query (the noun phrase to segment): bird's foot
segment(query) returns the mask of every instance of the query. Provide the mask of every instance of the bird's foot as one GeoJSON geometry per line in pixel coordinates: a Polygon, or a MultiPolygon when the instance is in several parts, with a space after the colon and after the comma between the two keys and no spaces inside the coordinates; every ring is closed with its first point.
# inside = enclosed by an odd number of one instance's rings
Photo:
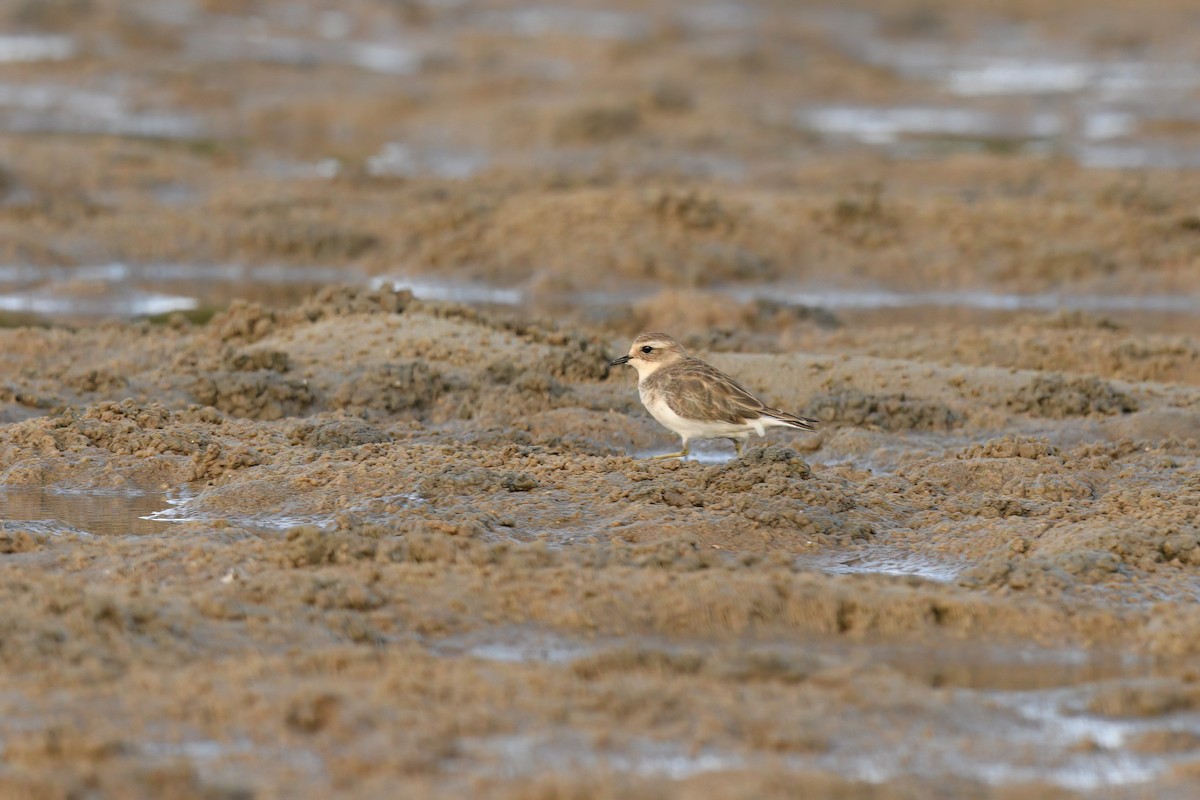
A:
{"type": "Polygon", "coordinates": [[[658,455],[651,457],[651,460],[657,460],[675,458],[682,458],[688,456],[690,452],[690,447],[689,443],[685,442],[680,452],[658,455]]]}

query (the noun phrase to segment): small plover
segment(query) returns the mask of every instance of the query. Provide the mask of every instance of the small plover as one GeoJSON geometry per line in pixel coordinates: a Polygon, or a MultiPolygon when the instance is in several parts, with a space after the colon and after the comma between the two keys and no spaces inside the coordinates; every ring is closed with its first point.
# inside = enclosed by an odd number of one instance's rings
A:
{"type": "Polygon", "coordinates": [[[690,441],[721,438],[731,440],[740,457],[745,440],[753,433],[763,437],[767,428],[785,427],[813,431],[818,422],[767,406],[725,374],[689,353],[672,337],[659,333],[643,333],[635,339],[628,354],[610,362],[610,367],[629,363],[637,369],[639,394],[644,406],[658,422],[682,437],[681,452],[654,456],[660,458],[686,457],[689,453],[690,441]]]}

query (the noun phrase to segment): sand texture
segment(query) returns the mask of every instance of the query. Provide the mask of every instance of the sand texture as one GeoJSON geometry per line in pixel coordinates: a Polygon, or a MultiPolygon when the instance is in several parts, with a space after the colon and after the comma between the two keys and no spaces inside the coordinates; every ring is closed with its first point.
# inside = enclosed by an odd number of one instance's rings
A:
{"type": "Polygon", "coordinates": [[[1200,770],[1200,305],[1200,223],[1189,151],[1199,129],[1167,115],[1175,96],[1123,96],[1116,64],[1143,60],[1151,73],[1197,42],[1186,3],[959,3],[522,5],[504,2],[122,2],[18,3],[0,18],[49,55],[0,62],[0,265],[0,413],[0,796],[15,798],[841,798],[845,800],[1194,798],[1200,770]],[[679,445],[640,405],[633,369],[607,366],[644,329],[667,331],[774,406],[821,420],[816,434],[776,429],[738,458],[720,441],[689,460],[649,460],[679,445]],[[1036,59],[1063,52],[1098,65],[1076,88],[1067,69],[1027,97],[952,77],[976,62],[921,66],[1012,41],[1018,30],[1036,59]],[[879,111],[873,133],[837,138],[830,108],[935,108],[960,102],[995,125],[933,131],[879,111]],[[1082,98],[1139,118],[1136,132],[1107,137],[1082,98]]]}

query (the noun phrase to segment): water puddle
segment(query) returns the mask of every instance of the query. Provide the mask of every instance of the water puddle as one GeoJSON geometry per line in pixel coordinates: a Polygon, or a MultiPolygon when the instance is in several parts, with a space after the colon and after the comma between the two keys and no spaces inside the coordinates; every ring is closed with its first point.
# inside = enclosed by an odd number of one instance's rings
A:
{"type": "MultiPolygon", "coordinates": [[[[799,771],[821,770],[876,784],[903,777],[938,779],[951,775],[992,785],[1039,781],[1078,791],[1143,783],[1162,777],[1191,757],[1187,751],[1133,746],[1143,737],[1200,734],[1200,713],[1188,711],[1149,717],[1108,717],[1090,710],[1098,695],[1120,689],[1145,672],[1146,666],[1130,658],[1071,649],[1049,650],[1019,645],[918,647],[910,644],[858,644],[837,640],[780,643],[748,642],[732,656],[724,647],[699,643],[580,643],[526,628],[507,628],[449,638],[435,645],[446,656],[467,656],[502,662],[563,664],[611,648],[698,654],[702,674],[721,675],[730,658],[770,656],[769,663],[795,663],[802,674],[820,676],[820,682],[865,680],[860,689],[879,698],[847,708],[819,732],[809,751],[784,753],[697,747],[692,743],[638,737],[607,737],[604,745],[571,730],[463,738],[447,768],[483,768],[509,778],[566,770],[604,770],[679,779],[707,772],[759,768],[799,771]],[[909,691],[874,682],[873,674],[885,665],[912,682],[909,691]]],[[[629,664],[641,663],[634,652],[629,664]]]]}
{"type": "Polygon", "coordinates": [[[373,176],[384,176],[418,178],[427,177],[460,180],[472,177],[488,166],[489,159],[486,153],[450,149],[443,147],[424,147],[402,142],[392,142],[385,145],[376,155],[367,158],[366,171],[373,176]]]}
{"type": "MultiPolygon", "coordinates": [[[[736,454],[731,444],[725,449],[720,449],[720,445],[703,445],[694,444],[685,460],[692,461],[708,466],[728,463],[736,458],[736,454]]],[[[638,451],[631,454],[633,458],[642,460],[653,459],[657,456],[677,451],[678,441],[657,450],[638,451]]],[[[747,450],[754,445],[753,444],[747,446],[747,450]]]]}
{"type": "Polygon", "coordinates": [[[133,287],[125,286],[117,288],[100,290],[90,294],[72,296],[60,294],[54,287],[30,291],[0,294],[0,310],[37,315],[50,318],[103,317],[128,317],[151,316],[195,309],[199,304],[195,298],[142,291],[133,287]]]}
{"type": "Polygon", "coordinates": [[[1080,312],[1099,315],[1147,332],[1179,332],[1195,330],[1200,317],[1200,295],[1185,292],[1173,294],[1034,293],[1024,294],[973,290],[912,292],[881,289],[840,289],[781,285],[773,287],[729,287],[725,291],[740,303],[766,298],[794,306],[825,309],[837,313],[839,320],[848,325],[864,324],[880,326],[909,324],[924,325],[943,322],[982,324],[1005,324],[1030,313],[1080,312]]]}
{"type": "Polygon", "coordinates": [[[25,488],[0,488],[0,519],[6,528],[26,530],[39,536],[74,535],[87,534],[105,536],[136,535],[163,533],[166,526],[147,517],[162,508],[166,500],[164,494],[155,492],[25,488]]]}
{"type": "Polygon", "coordinates": [[[421,278],[380,277],[372,279],[370,285],[373,290],[387,286],[395,290],[409,290],[416,298],[425,300],[457,302],[467,304],[496,305],[514,306],[523,304],[527,299],[526,293],[519,289],[510,289],[491,286],[486,284],[457,281],[443,281],[421,278]]]}
{"type": "Polygon", "coordinates": [[[901,106],[812,106],[797,110],[795,124],[831,139],[845,139],[884,149],[902,158],[927,156],[931,148],[912,145],[917,139],[958,139],[958,146],[986,149],[1003,142],[1004,149],[1033,153],[1064,153],[1085,167],[1109,169],[1172,169],[1196,167],[1198,159],[1186,133],[1156,138],[1145,130],[1179,121],[1185,130],[1196,118],[1195,90],[1200,87],[1200,67],[1180,55],[1185,49],[1163,41],[1138,53],[1097,53],[1089,41],[1068,36],[1052,41],[1041,38],[1034,28],[981,20],[957,42],[940,30],[902,34],[887,30],[885,15],[826,8],[801,13],[850,58],[908,81],[916,104],[901,106]]]}
{"type": "Polygon", "coordinates": [[[593,745],[589,737],[569,728],[548,733],[507,735],[462,738],[455,745],[461,753],[441,766],[448,773],[458,772],[480,762],[500,765],[492,771],[495,776],[510,779],[552,772],[602,771],[630,773],[643,776],[659,776],[677,780],[706,772],[737,769],[748,766],[747,759],[738,754],[713,751],[697,753],[688,745],[633,737],[623,742],[624,747],[601,750],[593,745]]]}
{"type": "Polygon", "coordinates": [[[0,84],[0,129],[15,133],[62,133],[123,136],[159,139],[179,139],[196,138],[204,133],[205,127],[199,118],[176,112],[131,111],[123,98],[115,94],[88,91],[62,86],[18,84],[0,84]]]}
{"type": "Polygon", "coordinates": [[[864,550],[847,552],[843,551],[800,556],[794,562],[797,566],[815,568],[831,574],[850,574],[869,573],[902,576],[913,576],[944,583],[954,581],[964,565],[957,565],[893,546],[879,545],[864,550]]]}
{"type": "Polygon", "coordinates": [[[54,319],[150,316],[224,305],[235,299],[258,300],[274,305],[298,302],[318,288],[332,284],[361,282],[362,276],[345,269],[282,265],[251,266],[232,264],[144,264],[113,263],[73,267],[37,267],[25,265],[0,265],[0,310],[35,314],[54,319]]]}
{"type": "Polygon", "coordinates": [[[612,10],[564,8],[544,6],[491,11],[482,11],[472,14],[467,21],[470,26],[489,31],[530,38],[551,35],[576,36],[601,40],[631,41],[645,38],[650,31],[649,21],[645,15],[612,10]]]}
{"type": "Polygon", "coordinates": [[[266,478],[232,487],[215,487],[197,493],[185,486],[142,518],[158,524],[194,522],[207,523],[222,521],[253,531],[278,532],[303,525],[311,525],[324,528],[334,526],[339,516],[351,516],[360,523],[387,523],[406,510],[425,501],[415,494],[405,493],[361,498],[355,503],[337,511],[317,514],[300,511],[311,505],[311,501],[292,498],[276,479],[266,478]]]}
{"type": "Polygon", "coordinates": [[[539,663],[566,664],[588,655],[597,650],[598,644],[583,642],[550,632],[522,626],[505,626],[440,639],[431,645],[431,652],[444,657],[467,657],[504,663],[539,663]]]}
{"type": "Polygon", "coordinates": [[[896,292],[886,290],[788,289],[780,287],[772,290],[753,289],[731,290],[730,295],[743,300],[773,297],[792,305],[814,306],[836,310],[846,309],[931,308],[961,308],[1004,312],[1043,311],[1127,312],[1200,314],[1200,296],[1175,294],[1121,295],[1062,293],[1019,294],[969,291],[896,292]]]}
{"type": "Polygon", "coordinates": [[[1146,143],[1142,144],[1087,144],[1076,147],[1073,152],[1076,159],[1082,166],[1095,168],[1140,170],[1161,169],[1200,169],[1200,151],[1196,147],[1183,144],[1146,143]]]}
{"type": "Polygon", "coordinates": [[[1200,69],[1185,61],[1090,58],[1083,48],[999,33],[993,41],[974,41],[959,46],[931,40],[891,41],[869,35],[849,46],[862,61],[894,72],[906,78],[936,83],[951,93],[962,97],[1079,95],[1098,102],[1143,101],[1152,98],[1182,98],[1200,84],[1200,69]],[[1061,55],[1047,56],[1056,49],[1061,55]]]}
{"type": "Polygon", "coordinates": [[[392,521],[407,509],[424,501],[410,493],[365,498],[336,513],[300,513],[291,507],[305,505],[281,496],[276,484],[268,480],[262,482],[274,500],[252,497],[255,487],[242,487],[247,495],[239,505],[221,497],[219,489],[198,493],[187,487],[171,492],[92,489],[0,487],[0,525],[12,530],[26,530],[39,536],[68,535],[143,535],[168,533],[171,523],[199,522],[204,523],[222,522],[257,532],[278,532],[302,525],[313,525],[324,528],[333,526],[340,515],[351,515],[362,523],[379,523],[392,521]]]}
{"type": "Polygon", "coordinates": [[[428,57],[417,48],[395,42],[349,41],[298,38],[251,31],[231,33],[207,32],[194,34],[188,37],[186,49],[188,58],[198,62],[231,62],[246,61],[297,66],[338,65],[390,76],[406,76],[419,72],[428,57]]]}
{"type": "MultiPolygon", "coordinates": [[[[980,312],[1010,315],[1032,312],[1078,311],[1094,313],[1158,316],[1163,315],[1200,316],[1200,294],[1101,294],[1052,292],[1023,294],[973,290],[910,292],[881,289],[837,289],[780,284],[753,287],[729,286],[712,290],[740,302],[771,300],[789,305],[852,312],[912,312],[927,322],[929,312],[980,312]]],[[[520,288],[504,288],[481,283],[439,280],[420,277],[382,276],[371,280],[372,289],[384,286],[411,290],[417,298],[487,305],[541,305],[565,308],[622,308],[655,295],[653,290],[612,292],[598,291],[562,292],[530,292],[520,288]]]]}
{"type": "MultiPolygon", "coordinates": [[[[465,768],[469,760],[502,765],[492,769],[496,777],[515,778],[551,772],[599,771],[625,773],[679,780],[710,772],[759,769],[804,772],[820,770],[876,785],[907,777],[942,781],[948,775],[996,786],[1032,782],[1050,783],[1069,790],[1087,791],[1146,783],[1169,774],[1174,767],[1191,761],[1188,754],[1151,754],[1116,751],[1101,747],[1097,752],[1087,752],[1096,740],[1087,733],[1073,738],[1057,736],[1059,717],[1052,715],[1043,727],[1029,728],[1009,719],[982,744],[960,738],[958,728],[951,720],[931,720],[922,716],[907,725],[890,718],[873,721],[892,734],[882,746],[878,739],[831,742],[828,753],[782,755],[758,751],[725,751],[712,748],[697,749],[690,743],[629,737],[602,749],[577,732],[566,729],[549,733],[467,738],[457,742],[462,756],[442,766],[449,771],[465,768]],[[894,742],[906,733],[908,744],[894,742]]],[[[975,708],[974,715],[972,736],[981,736],[984,722],[975,708]]],[[[1080,730],[1094,730],[1085,723],[1080,730]]]]}
{"type": "Polygon", "coordinates": [[[59,61],[69,59],[76,54],[75,42],[71,37],[60,35],[1,35],[0,40],[0,63],[36,62],[41,61],[59,61]]]}
{"type": "Polygon", "coordinates": [[[1065,123],[1058,114],[1044,112],[1025,115],[1007,114],[957,107],[902,107],[818,106],[799,110],[796,114],[796,125],[802,129],[830,136],[847,137],[863,143],[877,145],[892,144],[907,136],[938,136],[980,140],[987,139],[1031,140],[1055,137],[1063,132],[1065,123]]]}
{"type": "Polygon", "coordinates": [[[679,17],[685,28],[698,33],[707,33],[741,31],[748,30],[762,21],[762,15],[758,10],[742,3],[728,2],[715,2],[694,5],[681,11],[679,17]]]}
{"type": "Polygon", "coordinates": [[[239,739],[229,743],[220,742],[209,739],[194,739],[181,741],[144,742],[136,746],[141,754],[154,759],[171,759],[184,758],[194,762],[207,762],[226,757],[252,753],[256,746],[248,739],[239,739]]]}
{"type": "MultiPolygon", "coordinates": [[[[375,291],[383,287],[411,291],[418,299],[486,306],[521,307],[598,315],[617,312],[654,295],[654,290],[547,292],[468,281],[397,275],[368,277],[351,268],[275,265],[148,263],[117,263],[77,266],[0,265],[0,310],[35,314],[56,319],[147,316],[222,306],[237,298],[281,306],[298,303],[317,289],[332,284],[364,285],[375,291]]],[[[957,318],[966,313],[977,322],[985,314],[1002,321],[1030,312],[1077,311],[1109,315],[1135,324],[1184,325],[1200,316],[1200,296],[1189,294],[1002,293],[979,291],[900,292],[883,289],[844,289],[781,285],[753,287],[731,286],[712,290],[741,303],[767,299],[795,306],[821,308],[853,316],[856,321],[884,324],[957,318]]],[[[702,454],[707,464],[721,459],[702,454]]]]}
{"type": "Polygon", "coordinates": [[[673,641],[652,637],[627,637],[584,640],[528,625],[505,625],[449,636],[430,643],[430,651],[442,657],[469,657],[504,663],[535,663],[568,664],[600,653],[628,653],[628,663],[640,663],[644,654],[695,655],[724,669],[732,663],[765,663],[793,665],[795,674],[810,674],[851,664],[886,664],[919,684],[949,689],[993,692],[1003,696],[1021,692],[1035,697],[1038,692],[1100,683],[1141,676],[1146,665],[1131,654],[1090,651],[1078,648],[1047,649],[1019,641],[990,644],[942,643],[934,649],[897,640],[866,644],[835,637],[812,637],[786,641],[749,638],[730,652],[725,645],[696,640],[673,641]]]}

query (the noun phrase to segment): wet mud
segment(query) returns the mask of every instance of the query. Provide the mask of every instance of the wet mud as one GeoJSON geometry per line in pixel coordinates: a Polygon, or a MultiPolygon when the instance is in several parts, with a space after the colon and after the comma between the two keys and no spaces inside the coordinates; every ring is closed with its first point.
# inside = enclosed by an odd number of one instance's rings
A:
{"type": "Polygon", "coordinates": [[[1200,769],[1200,357],[1200,264],[1187,124],[1175,105],[1200,79],[1171,56],[1191,40],[1175,3],[1102,19],[1081,3],[1046,9],[888,2],[808,9],[784,3],[630,6],[362,2],[342,9],[221,0],[148,4],[35,2],[3,13],[24,34],[0,45],[0,376],[0,796],[13,797],[975,798],[1192,798],[1200,769]],[[772,405],[821,420],[817,433],[774,431],[737,458],[726,442],[698,446],[690,460],[651,460],[679,443],[640,406],[633,371],[607,366],[641,329],[665,329],[772,405]],[[1024,31],[1025,60],[1009,54],[1014,29],[1024,31]]]}
{"type": "MultiPolygon", "coordinates": [[[[740,458],[712,449],[700,461],[646,461],[675,443],[639,406],[631,376],[605,366],[619,342],[387,290],[331,288],[288,310],[238,304],[207,322],[5,331],[11,388],[0,443],[5,520],[5,669],[13,680],[7,717],[36,731],[7,741],[7,787],[36,794],[96,783],[109,791],[218,796],[346,791],[372,797],[398,785],[417,793],[590,794],[594,780],[616,795],[832,794],[906,798],[935,785],[961,796],[1073,796],[1120,785],[1181,794],[1189,783],[1197,633],[1200,387],[1112,378],[1084,359],[1057,372],[825,352],[708,354],[754,389],[822,419],[819,434],[776,434],[740,458]],[[131,497],[127,529],[39,521],[30,493],[89,504],[131,497]],[[930,732],[929,746],[911,752],[913,727],[930,732]]],[[[1060,327],[1019,327],[1050,341],[1060,327]]]]}

